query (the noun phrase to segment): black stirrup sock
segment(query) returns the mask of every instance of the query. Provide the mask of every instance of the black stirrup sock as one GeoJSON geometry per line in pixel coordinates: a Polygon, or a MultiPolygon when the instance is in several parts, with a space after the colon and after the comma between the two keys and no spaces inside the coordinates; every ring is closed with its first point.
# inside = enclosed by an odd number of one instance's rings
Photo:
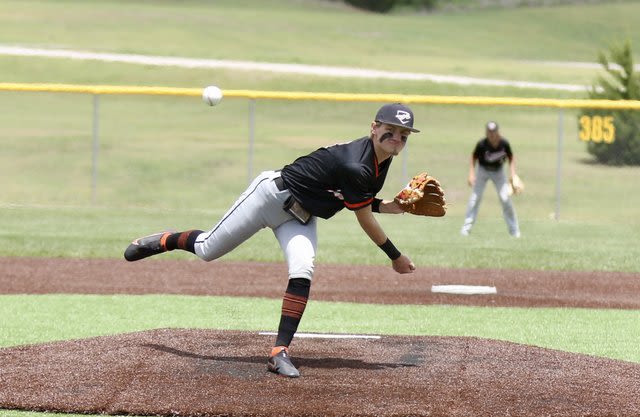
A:
{"type": "Polygon", "coordinates": [[[194,245],[195,241],[199,234],[204,232],[200,230],[190,230],[188,231],[174,233],[167,237],[166,242],[166,249],[169,251],[179,249],[195,253],[194,245]]]}
{"type": "Polygon", "coordinates": [[[279,324],[278,333],[275,346],[289,346],[294,335],[297,329],[306,306],[310,291],[310,280],[303,278],[294,278],[289,280],[288,286],[283,298],[281,319],[279,324]]]}

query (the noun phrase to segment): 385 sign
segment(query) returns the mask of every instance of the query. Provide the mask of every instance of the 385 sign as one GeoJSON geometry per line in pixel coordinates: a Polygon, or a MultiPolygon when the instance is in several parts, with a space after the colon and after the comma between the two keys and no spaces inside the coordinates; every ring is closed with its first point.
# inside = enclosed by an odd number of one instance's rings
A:
{"type": "Polygon", "coordinates": [[[596,143],[612,143],[615,139],[615,128],[613,116],[589,115],[582,115],[579,119],[579,139],[586,142],[588,141],[592,141],[596,143]]]}

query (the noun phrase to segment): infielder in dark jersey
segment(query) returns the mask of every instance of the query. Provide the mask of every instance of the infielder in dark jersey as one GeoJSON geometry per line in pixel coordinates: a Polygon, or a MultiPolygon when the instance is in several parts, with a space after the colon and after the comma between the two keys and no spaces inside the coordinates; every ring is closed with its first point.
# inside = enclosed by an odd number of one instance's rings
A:
{"type": "Polygon", "coordinates": [[[461,230],[461,235],[468,236],[476,220],[480,204],[487,181],[491,180],[495,185],[503,210],[503,216],[507,224],[509,233],[515,237],[520,237],[519,225],[509,192],[509,183],[503,169],[504,163],[508,160],[510,177],[516,176],[515,159],[510,145],[507,139],[500,135],[498,124],[494,122],[488,122],[485,128],[486,137],[478,141],[471,156],[471,160],[468,178],[468,183],[473,189],[468,203],[463,226],[461,230]]]}
{"type": "Polygon", "coordinates": [[[229,252],[264,227],[271,227],[287,259],[289,280],[283,299],[281,317],[275,343],[267,362],[270,371],[289,377],[296,377],[300,374],[290,360],[288,348],[297,329],[308,301],[317,245],[317,217],[328,219],[344,208],[353,211],[360,225],[374,243],[386,253],[394,270],[399,273],[412,273],[415,269],[413,262],[392,244],[372,213],[386,213],[399,214],[404,213],[393,200],[383,200],[375,197],[383,186],[392,159],[402,151],[410,134],[419,131],[413,127],[413,112],[406,106],[396,103],[382,106],[370,126],[369,135],[349,142],[321,148],[286,165],[281,170],[261,172],[216,225],[210,231],[192,230],[181,232],[162,232],[134,240],[125,251],[124,256],[128,261],[135,261],[164,252],[179,249],[191,252],[206,261],[214,260],[229,252]]]}

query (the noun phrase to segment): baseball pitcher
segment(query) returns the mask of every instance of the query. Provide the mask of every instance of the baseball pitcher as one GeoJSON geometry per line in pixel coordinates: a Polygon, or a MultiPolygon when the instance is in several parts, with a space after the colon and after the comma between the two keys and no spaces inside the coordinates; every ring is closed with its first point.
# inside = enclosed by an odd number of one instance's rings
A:
{"type": "MultiPolygon", "coordinates": [[[[369,135],[349,142],[321,148],[286,165],[280,170],[266,171],[258,175],[216,225],[208,231],[190,230],[176,233],[162,232],[134,240],[123,254],[127,261],[135,261],[157,254],[178,249],[191,252],[206,261],[212,261],[228,253],[264,227],[271,228],[282,249],[288,265],[288,284],[283,298],[280,322],[275,343],[267,362],[269,371],[288,377],[298,377],[299,373],[289,357],[289,346],[301,320],[309,297],[317,245],[317,218],[328,219],[344,208],[353,211],[359,224],[369,237],[390,258],[392,267],[398,273],[412,273],[416,267],[409,257],[399,251],[389,239],[372,213],[401,214],[407,210],[396,201],[379,199],[375,196],[382,188],[393,158],[402,151],[410,134],[419,130],[415,129],[413,112],[405,105],[396,103],[381,106],[370,126],[369,135]]],[[[431,191],[423,194],[436,196],[435,200],[444,204],[441,187],[432,185],[431,191]]]]}

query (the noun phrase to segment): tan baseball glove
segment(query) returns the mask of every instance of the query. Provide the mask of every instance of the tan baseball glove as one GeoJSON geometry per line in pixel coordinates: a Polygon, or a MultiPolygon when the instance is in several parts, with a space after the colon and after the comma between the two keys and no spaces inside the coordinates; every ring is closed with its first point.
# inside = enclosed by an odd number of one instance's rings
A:
{"type": "Polygon", "coordinates": [[[509,195],[517,195],[523,192],[525,187],[524,184],[518,175],[514,175],[514,176],[510,178],[509,185],[509,195]]]}
{"type": "Polygon", "coordinates": [[[436,217],[441,217],[445,215],[447,206],[444,196],[444,192],[440,185],[439,181],[426,173],[420,173],[412,178],[410,182],[395,196],[394,200],[404,211],[412,214],[436,217]]]}

